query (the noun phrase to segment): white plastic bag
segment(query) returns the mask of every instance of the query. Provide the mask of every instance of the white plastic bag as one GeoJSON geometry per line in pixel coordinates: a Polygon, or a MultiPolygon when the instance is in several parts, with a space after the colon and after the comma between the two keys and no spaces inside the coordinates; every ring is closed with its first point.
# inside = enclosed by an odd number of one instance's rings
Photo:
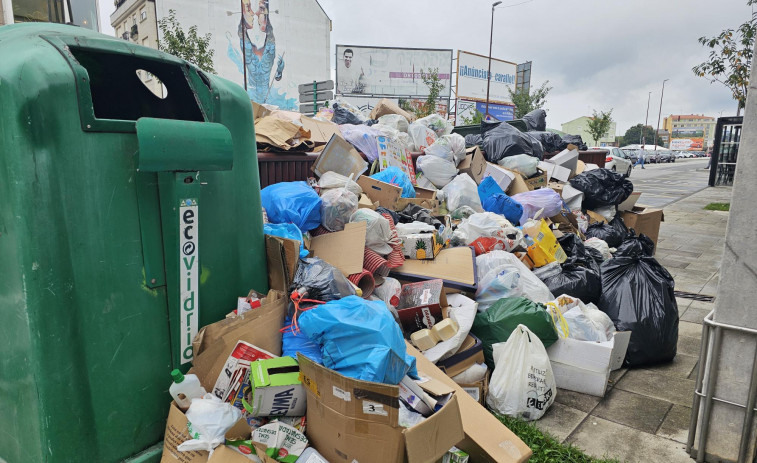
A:
{"type": "Polygon", "coordinates": [[[465,158],[465,138],[458,134],[449,134],[438,138],[434,143],[425,150],[425,154],[440,157],[457,165],[465,158]]]}
{"type": "Polygon", "coordinates": [[[433,144],[437,137],[436,133],[425,125],[417,122],[413,122],[408,127],[408,134],[412,143],[411,151],[419,152],[424,150],[433,144]]]}
{"type": "Polygon", "coordinates": [[[400,237],[405,236],[410,234],[414,234],[428,232],[432,233],[436,231],[435,226],[422,222],[415,221],[410,223],[399,223],[395,225],[397,232],[400,237]]]}
{"type": "Polygon", "coordinates": [[[387,114],[378,118],[378,124],[387,126],[392,128],[400,132],[408,132],[409,122],[404,116],[396,114],[387,114]]]}
{"type": "Polygon", "coordinates": [[[416,162],[418,169],[422,172],[424,177],[432,183],[436,188],[442,188],[451,182],[457,174],[458,170],[453,162],[434,156],[424,155],[417,158],[416,162]]]}
{"type": "Polygon", "coordinates": [[[580,301],[575,307],[562,314],[569,328],[568,337],[573,339],[598,342],[605,342],[610,340],[616,330],[612,321],[608,315],[600,310],[593,303],[584,304],[580,301]]]}
{"type": "Polygon", "coordinates": [[[616,206],[603,206],[601,207],[595,207],[593,211],[604,217],[608,222],[612,221],[616,214],[616,206]]]}
{"type": "Polygon", "coordinates": [[[457,228],[458,236],[465,239],[465,244],[469,245],[479,238],[484,237],[495,237],[511,241],[515,247],[523,238],[523,231],[515,227],[501,215],[491,212],[479,212],[471,215],[460,223],[457,228]]]}
{"type": "Polygon", "coordinates": [[[388,254],[392,251],[391,242],[392,239],[390,225],[387,219],[371,209],[363,208],[356,211],[350,218],[350,222],[354,222],[363,221],[367,223],[366,236],[366,246],[379,254],[384,256],[388,254]]]}
{"type": "Polygon", "coordinates": [[[432,114],[417,120],[416,122],[425,126],[434,131],[437,137],[440,137],[447,134],[450,134],[452,130],[452,124],[441,116],[437,114],[432,114]]]}
{"type": "Polygon", "coordinates": [[[550,218],[561,212],[563,203],[559,194],[550,188],[542,188],[536,190],[520,193],[512,196],[512,199],[523,205],[523,213],[521,217],[520,223],[525,224],[528,219],[537,218],[550,218]]]}
{"type": "Polygon", "coordinates": [[[476,265],[479,281],[484,280],[488,274],[495,273],[502,268],[509,266],[517,268],[520,275],[521,291],[517,296],[524,296],[535,302],[544,303],[554,300],[554,297],[548,287],[516,256],[509,252],[496,250],[476,257],[476,265]]]}
{"type": "Polygon", "coordinates": [[[604,261],[609,260],[612,256],[610,249],[607,243],[603,239],[593,237],[588,239],[584,243],[585,247],[590,247],[598,250],[602,255],[604,261]]]}
{"type": "Polygon", "coordinates": [[[539,160],[538,158],[525,154],[521,154],[519,155],[509,156],[502,159],[498,162],[499,165],[511,170],[517,171],[526,177],[531,177],[537,173],[537,167],[539,160]]]}
{"type": "Polygon", "coordinates": [[[474,180],[467,174],[456,175],[448,184],[444,185],[442,189],[447,199],[447,206],[448,210],[454,210],[461,206],[466,205],[478,212],[484,211],[478,193],[478,186],[474,180]]]}
{"type": "Polygon", "coordinates": [[[370,162],[378,160],[378,149],[376,137],[382,135],[382,132],[369,126],[363,125],[341,124],[339,128],[344,139],[353,145],[356,149],[364,154],[370,162]]]}
{"type": "Polygon", "coordinates": [[[385,277],[383,283],[379,286],[375,287],[373,294],[385,302],[387,306],[396,309],[399,304],[399,300],[402,286],[398,280],[390,277],[385,277]]]}
{"type": "Polygon", "coordinates": [[[541,418],[555,400],[556,386],[549,358],[541,341],[524,325],[518,325],[506,342],[493,344],[493,355],[495,367],[490,380],[487,404],[496,411],[502,414],[531,421],[541,418]]]}
{"type": "Polygon", "coordinates": [[[347,187],[346,188],[358,197],[362,194],[362,189],[354,180],[350,180],[348,177],[332,171],[328,171],[323,174],[318,181],[318,185],[321,190],[321,195],[330,189],[347,187]]]}
{"type": "Polygon", "coordinates": [[[473,300],[460,294],[448,294],[447,299],[449,305],[448,312],[449,318],[457,323],[458,329],[454,336],[445,341],[441,341],[433,347],[423,352],[424,356],[433,363],[446,359],[453,355],[459,350],[469,333],[475,318],[477,311],[477,303],[473,300]]]}
{"type": "Polygon", "coordinates": [[[211,394],[206,394],[202,399],[193,399],[189,408],[186,413],[189,434],[192,439],[184,442],[176,448],[180,451],[204,450],[212,453],[215,448],[225,442],[225,434],[241,417],[241,411],[230,404],[222,401],[211,394]]]}
{"type": "Polygon", "coordinates": [[[358,209],[358,197],[354,194],[345,188],[338,188],[329,190],[321,196],[321,221],[324,227],[331,232],[344,230],[345,224],[349,222],[351,217],[358,209]]]}
{"type": "Polygon", "coordinates": [[[480,381],[484,379],[488,370],[488,368],[485,363],[479,364],[477,363],[472,365],[461,373],[457,375],[452,377],[452,380],[459,384],[469,384],[474,383],[480,381]]]}
{"type": "Polygon", "coordinates": [[[413,143],[408,133],[404,132],[399,132],[398,135],[398,141],[402,147],[408,150],[408,151],[412,151],[413,149],[413,143]]]}
{"type": "Polygon", "coordinates": [[[478,311],[484,313],[496,302],[501,298],[521,296],[523,290],[523,285],[518,267],[511,265],[503,265],[485,275],[483,279],[479,280],[476,293],[476,300],[478,303],[478,311]]]}

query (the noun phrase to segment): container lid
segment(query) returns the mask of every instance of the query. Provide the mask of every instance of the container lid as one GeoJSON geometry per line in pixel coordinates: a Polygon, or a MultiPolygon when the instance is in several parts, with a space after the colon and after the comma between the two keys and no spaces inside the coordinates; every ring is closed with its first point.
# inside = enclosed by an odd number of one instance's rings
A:
{"type": "Polygon", "coordinates": [[[179,369],[175,369],[171,371],[171,375],[175,383],[180,383],[184,381],[184,376],[179,369]]]}

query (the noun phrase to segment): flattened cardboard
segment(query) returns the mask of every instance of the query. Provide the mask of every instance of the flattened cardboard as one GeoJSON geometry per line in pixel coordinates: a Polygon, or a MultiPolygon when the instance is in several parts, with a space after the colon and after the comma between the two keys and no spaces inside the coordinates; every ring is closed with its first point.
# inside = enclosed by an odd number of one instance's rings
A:
{"type": "Polygon", "coordinates": [[[659,233],[660,224],[664,219],[663,210],[640,205],[634,206],[630,211],[622,211],[622,219],[628,228],[633,228],[637,234],[645,234],[655,243],[655,252],[659,233]]]}
{"type": "MultiPolygon", "coordinates": [[[[241,453],[226,445],[219,445],[214,451],[209,460],[206,461],[209,463],[250,463],[251,460],[241,453]]],[[[263,463],[276,463],[278,461],[268,456],[264,453],[265,447],[258,443],[255,447],[259,446],[261,451],[256,453],[263,463]]]]}
{"type": "MultiPolygon", "coordinates": [[[[589,210],[586,211],[586,212],[589,218],[589,222],[590,224],[597,223],[605,223],[608,221],[602,215],[593,211],[589,210]]],[[[624,220],[625,222],[625,217],[624,220]]]]}
{"type": "Polygon", "coordinates": [[[380,206],[390,209],[394,208],[397,200],[401,197],[402,191],[401,187],[374,179],[364,175],[361,175],[357,180],[358,185],[361,187],[364,193],[373,203],[378,202],[380,206]]]}
{"type": "Polygon", "coordinates": [[[380,205],[376,202],[373,202],[363,193],[360,198],[358,202],[358,208],[367,208],[373,210],[374,210],[380,205]]]}
{"type": "Polygon", "coordinates": [[[455,446],[469,454],[472,462],[499,463],[519,463],[527,461],[532,454],[532,450],[512,432],[451,379],[427,359],[408,342],[406,342],[408,353],[416,358],[416,362],[419,372],[442,382],[453,388],[456,392],[455,396],[460,404],[460,410],[465,437],[466,438],[455,446]]]}
{"type": "Polygon", "coordinates": [[[391,274],[400,280],[413,281],[420,281],[437,278],[444,280],[444,287],[471,290],[476,290],[477,279],[474,248],[468,247],[455,247],[442,250],[434,260],[406,260],[402,266],[392,269],[391,274]]]}
{"type": "Polygon", "coordinates": [[[279,149],[287,151],[298,147],[304,143],[308,143],[312,146],[310,142],[311,132],[290,121],[284,120],[280,118],[272,116],[266,116],[255,121],[256,142],[269,144],[279,149]],[[290,143],[296,137],[298,141],[290,143]]]}
{"type": "Polygon", "coordinates": [[[316,160],[311,168],[312,172],[320,178],[325,172],[332,171],[341,174],[348,178],[351,175],[356,178],[368,169],[368,164],[354,148],[351,144],[338,135],[334,134],[316,160]]]}
{"type": "MultiPolygon", "coordinates": [[[[457,394],[465,394],[456,390],[452,398],[438,411],[422,423],[407,429],[398,426],[399,408],[399,388],[392,385],[362,381],[346,377],[313,362],[306,357],[298,355],[302,380],[307,390],[307,435],[311,444],[330,462],[365,462],[376,461],[376,456],[381,455],[383,461],[405,461],[409,463],[438,461],[447,450],[464,437],[457,394]]],[[[419,368],[419,374],[430,376],[424,369],[419,368]]]]}
{"type": "Polygon", "coordinates": [[[466,150],[466,157],[462,160],[458,166],[459,173],[467,173],[478,185],[483,179],[487,164],[485,157],[477,145],[466,150]]]}
{"type": "Polygon", "coordinates": [[[285,292],[289,290],[290,285],[295,274],[299,257],[300,241],[269,235],[265,235],[269,288],[285,292]]]}
{"type": "Polygon", "coordinates": [[[320,145],[324,145],[328,143],[332,136],[336,135],[341,137],[341,133],[337,124],[332,123],[332,122],[317,120],[307,116],[303,115],[301,121],[305,130],[310,131],[311,135],[310,139],[316,146],[320,145]]]}
{"type": "Polygon", "coordinates": [[[366,229],[366,222],[353,222],[345,224],[345,229],[342,231],[330,233],[311,238],[310,248],[314,256],[318,257],[340,270],[345,276],[362,272],[363,266],[366,229]]]}

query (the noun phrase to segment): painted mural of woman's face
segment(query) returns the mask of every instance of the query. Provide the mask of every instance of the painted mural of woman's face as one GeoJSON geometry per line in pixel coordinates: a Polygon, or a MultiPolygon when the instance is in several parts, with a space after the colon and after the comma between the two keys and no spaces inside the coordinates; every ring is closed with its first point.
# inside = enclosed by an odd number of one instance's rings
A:
{"type": "Polygon", "coordinates": [[[255,0],[242,0],[243,15],[248,37],[253,47],[260,49],[264,47],[267,36],[268,22],[268,9],[266,5],[267,1],[263,0],[255,2],[255,0]]]}

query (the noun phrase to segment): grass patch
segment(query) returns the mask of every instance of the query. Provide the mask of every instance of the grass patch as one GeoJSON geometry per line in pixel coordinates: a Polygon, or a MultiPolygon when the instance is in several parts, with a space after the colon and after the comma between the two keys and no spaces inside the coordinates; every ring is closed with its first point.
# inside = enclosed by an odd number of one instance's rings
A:
{"type": "Polygon", "coordinates": [[[544,433],[532,424],[517,418],[513,418],[501,415],[495,413],[495,416],[532,449],[533,455],[528,463],[619,463],[618,460],[597,459],[589,456],[584,453],[579,448],[569,445],[562,444],[552,437],[544,433]]]}
{"type": "Polygon", "coordinates": [[[730,209],[730,203],[711,203],[704,207],[705,210],[724,211],[729,211],[730,209]]]}

